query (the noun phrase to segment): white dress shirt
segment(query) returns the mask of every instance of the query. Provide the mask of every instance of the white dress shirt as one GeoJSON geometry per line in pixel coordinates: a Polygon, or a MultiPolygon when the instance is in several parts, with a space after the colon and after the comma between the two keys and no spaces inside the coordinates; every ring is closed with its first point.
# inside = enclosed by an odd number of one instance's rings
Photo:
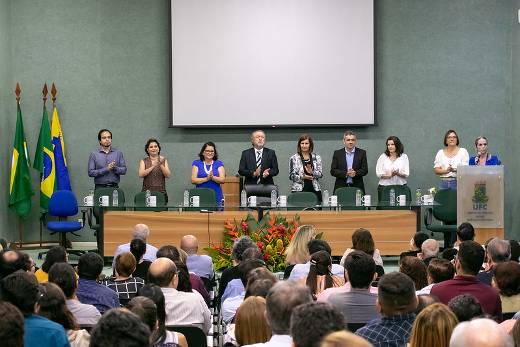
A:
{"type": "Polygon", "coordinates": [[[403,185],[407,183],[406,179],[409,175],[409,161],[407,155],[403,153],[401,156],[397,157],[395,161],[393,161],[384,153],[380,155],[377,161],[376,168],[376,174],[379,179],[379,185],[383,186],[392,185],[403,185]],[[403,177],[395,175],[390,178],[382,178],[383,175],[390,175],[394,171],[398,171],[403,177]]]}
{"type": "MultiPolygon", "coordinates": [[[[439,168],[446,169],[450,166],[456,169],[459,166],[469,165],[469,154],[465,148],[460,148],[455,156],[450,158],[445,154],[443,149],[439,150],[436,155],[434,162],[434,168],[439,168]]],[[[449,172],[445,174],[439,175],[439,177],[444,178],[456,178],[457,174],[456,172],[449,172]]]]}
{"type": "Polygon", "coordinates": [[[187,325],[193,325],[201,328],[207,335],[210,330],[212,325],[211,317],[211,313],[206,304],[203,298],[199,293],[191,292],[182,292],[172,288],[161,288],[165,297],[166,320],[165,324],[166,326],[187,325]]]}
{"type": "Polygon", "coordinates": [[[274,334],[276,335],[272,335],[271,339],[268,341],[264,343],[259,343],[250,345],[246,345],[242,347],[291,347],[293,342],[292,336],[288,335],[278,335],[274,334]]]}
{"type": "MultiPolygon", "coordinates": [[[[310,268],[310,261],[304,264],[296,264],[292,270],[289,277],[289,280],[297,280],[308,275],[310,268]]],[[[344,272],[345,270],[343,266],[336,264],[332,264],[332,268],[331,270],[332,274],[336,276],[342,277],[344,276],[344,272]]]]}

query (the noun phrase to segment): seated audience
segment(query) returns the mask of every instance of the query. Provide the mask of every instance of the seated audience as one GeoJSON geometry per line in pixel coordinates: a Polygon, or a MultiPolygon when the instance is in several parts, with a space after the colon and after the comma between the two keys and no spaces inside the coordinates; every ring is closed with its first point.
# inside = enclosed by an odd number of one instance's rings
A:
{"type": "Polygon", "coordinates": [[[265,298],[257,296],[250,296],[241,304],[236,313],[235,322],[235,327],[234,331],[236,340],[239,346],[243,346],[248,345],[267,342],[271,337],[272,333],[265,316],[266,304],[265,298]]]}
{"type": "Polygon", "coordinates": [[[138,316],[126,309],[119,308],[110,310],[103,316],[95,327],[91,330],[91,340],[90,347],[118,347],[122,346],[129,347],[149,347],[150,330],[140,319],[138,316]]]}
{"type": "Polygon", "coordinates": [[[6,301],[0,301],[0,317],[3,317],[0,321],[0,340],[5,346],[14,347],[24,347],[24,318],[22,314],[19,309],[12,304],[6,301]]]}
{"type": "Polygon", "coordinates": [[[417,295],[418,304],[415,313],[417,315],[423,310],[427,307],[433,304],[438,302],[437,298],[429,294],[423,294],[421,295],[417,295]]]}
{"type": "Polygon", "coordinates": [[[137,263],[134,271],[132,274],[133,278],[138,277],[146,281],[149,267],[152,262],[144,259],[144,255],[146,251],[147,247],[146,243],[140,239],[133,239],[130,244],[130,251],[136,260],[137,263]]]}
{"type": "Polygon", "coordinates": [[[428,285],[417,291],[416,295],[422,295],[430,293],[432,287],[437,283],[452,279],[455,275],[455,269],[452,263],[445,259],[432,259],[429,264],[427,268],[427,281],[428,285]]]}
{"type": "Polygon", "coordinates": [[[466,241],[474,241],[475,237],[475,233],[474,228],[472,224],[468,222],[462,222],[457,228],[456,232],[457,238],[457,243],[456,241],[457,246],[453,248],[459,249],[458,248],[458,246],[461,242],[466,241]]]}
{"type": "MultiPolygon", "coordinates": [[[[326,241],[319,239],[314,239],[309,241],[307,245],[309,254],[313,254],[319,251],[325,251],[332,255],[332,252],[330,246],[326,241]]],[[[308,275],[310,268],[310,259],[307,263],[303,264],[296,264],[290,274],[289,279],[292,280],[298,280],[308,275]]],[[[332,264],[331,273],[336,276],[340,277],[344,277],[344,266],[337,264],[332,264]]]]}
{"type": "Polygon", "coordinates": [[[37,314],[61,325],[66,330],[69,343],[70,343],[71,347],[79,347],[88,346],[90,341],[90,335],[86,330],[80,329],[73,315],[67,307],[65,295],[55,283],[47,282],[40,284],[40,292],[41,292],[37,307],[37,314]]]}
{"type": "Polygon", "coordinates": [[[373,347],[373,345],[364,339],[356,335],[351,332],[343,331],[340,331],[331,333],[324,338],[323,339],[319,347],[347,347],[345,346],[352,347],[373,347]]]}
{"type": "Polygon", "coordinates": [[[441,258],[449,261],[453,261],[458,252],[458,245],[456,250],[456,248],[448,248],[444,249],[442,253],[441,258]]]}
{"type": "Polygon", "coordinates": [[[344,276],[336,276],[331,273],[332,261],[330,254],[326,251],[319,251],[312,254],[310,260],[310,269],[308,275],[299,280],[302,284],[305,283],[309,288],[314,298],[315,298],[326,289],[334,287],[336,288],[342,286],[344,283],[344,276]]]}
{"type": "Polygon", "coordinates": [[[425,308],[417,316],[412,329],[412,333],[410,339],[409,347],[449,347],[450,339],[453,330],[458,323],[456,316],[450,310],[446,305],[439,303],[435,303],[425,308]]]}
{"type": "Polygon", "coordinates": [[[520,244],[518,241],[514,240],[509,240],[511,249],[511,261],[514,261],[518,263],[520,259],[520,244]]]}
{"type": "MultiPolygon", "coordinates": [[[[375,268],[375,262],[371,256],[361,251],[353,251],[346,257],[345,266],[351,287],[350,291],[331,294],[327,301],[342,313],[346,323],[366,323],[380,316],[376,308],[377,294],[371,293],[369,288],[376,275],[375,268]]],[[[353,329],[347,329],[352,331],[353,329]]]]}
{"type": "MultiPolygon", "coordinates": [[[[39,286],[34,274],[30,274],[26,272],[18,271],[3,278],[0,285],[1,300],[12,304],[17,307],[24,316],[24,347],[56,347],[69,346],[69,344],[65,330],[61,325],[50,320],[35,313],[36,305],[40,296],[39,286]]],[[[1,321],[6,320],[3,316],[1,321]]]]}
{"type": "Polygon", "coordinates": [[[307,245],[309,241],[315,238],[316,234],[316,228],[312,225],[302,225],[297,228],[285,252],[286,258],[286,267],[284,273],[284,279],[288,279],[290,274],[292,270],[296,264],[304,264],[309,261],[310,257],[309,251],[307,245]]]}
{"type": "Polygon", "coordinates": [[[132,274],[136,267],[136,258],[129,252],[124,252],[115,257],[115,276],[102,281],[102,284],[106,286],[117,293],[121,305],[125,305],[132,298],[136,296],[138,291],[145,283],[143,279],[138,277],[133,277],[132,274]]]}
{"type": "Polygon", "coordinates": [[[512,261],[495,264],[494,269],[493,286],[499,290],[502,306],[502,312],[505,316],[506,312],[509,319],[512,315],[520,310],[520,265],[519,263],[512,261]]]}
{"type": "Polygon", "coordinates": [[[461,294],[472,294],[477,298],[485,312],[494,317],[499,321],[502,319],[501,303],[499,295],[497,290],[479,281],[477,276],[484,259],[485,252],[481,245],[473,241],[464,241],[460,244],[458,254],[455,260],[456,275],[454,279],[445,281],[434,285],[429,293],[438,297],[440,302],[447,304],[454,297],[461,294]]]}
{"type": "Polygon", "coordinates": [[[343,331],[345,324],[342,314],[328,304],[320,302],[310,302],[295,307],[291,315],[290,324],[290,330],[294,347],[318,347],[325,336],[332,332],[343,331]]]}
{"type": "Polygon", "coordinates": [[[63,292],[66,298],[66,304],[68,309],[74,317],[77,323],[81,326],[94,326],[98,321],[101,315],[95,306],[88,304],[84,304],[79,301],[76,295],[76,291],[78,283],[75,272],[71,265],[67,263],[55,263],[49,271],[49,282],[58,285],[63,292]]]}
{"type": "Polygon", "coordinates": [[[418,254],[418,258],[419,258],[424,262],[426,266],[428,266],[430,261],[437,258],[439,251],[439,246],[438,242],[434,239],[428,239],[423,242],[423,243],[421,247],[421,253],[418,254]]]}
{"type": "Polygon", "coordinates": [[[39,269],[34,273],[39,283],[44,283],[48,281],[48,274],[49,270],[54,263],[67,262],[68,260],[67,253],[65,248],[61,246],[52,246],[48,251],[45,257],[45,259],[40,269],[39,269]]]}
{"type": "Polygon", "coordinates": [[[358,228],[352,235],[352,248],[348,248],[344,253],[339,264],[343,266],[347,255],[354,250],[362,251],[372,256],[376,264],[377,265],[383,267],[383,262],[379,250],[375,248],[375,244],[371,234],[369,230],[362,228],[358,228]]]}
{"type": "Polygon", "coordinates": [[[429,238],[428,234],[424,232],[417,232],[414,236],[410,241],[410,250],[408,251],[402,252],[400,255],[400,260],[406,256],[410,256],[417,257],[417,256],[421,251],[422,243],[429,238]]]}
{"type": "MultiPolygon", "coordinates": [[[[138,224],[134,226],[132,234],[132,239],[141,239],[146,245],[146,250],[143,259],[152,262],[156,259],[157,248],[150,244],[146,243],[147,239],[150,234],[150,230],[148,226],[144,224],[138,224]]],[[[118,246],[114,254],[114,259],[120,254],[124,252],[130,252],[130,243],[126,243],[118,246]]]]}
{"type": "Polygon", "coordinates": [[[416,257],[404,257],[401,261],[399,269],[399,272],[403,273],[411,278],[414,283],[416,290],[419,290],[427,286],[427,270],[426,266],[423,261],[416,257]]]}
{"type": "Polygon", "coordinates": [[[166,319],[165,302],[165,298],[161,288],[153,284],[148,284],[140,289],[139,294],[140,296],[148,298],[154,302],[156,309],[156,318],[157,322],[155,326],[151,331],[151,335],[150,339],[152,347],[169,347],[168,343],[176,343],[183,347],[187,347],[187,342],[186,338],[183,334],[176,332],[167,330],[165,324],[166,319]]]}
{"type": "Polygon", "coordinates": [[[204,279],[210,280],[214,277],[213,266],[212,260],[210,256],[206,255],[198,255],[198,241],[196,237],[192,235],[184,235],[181,240],[180,248],[187,253],[188,256],[186,262],[189,272],[195,273],[195,274],[204,279]]]}
{"type": "Polygon", "coordinates": [[[211,314],[202,296],[197,293],[189,292],[182,292],[177,290],[178,280],[177,268],[172,260],[167,258],[161,257],[152,263],[149,269],[148,279],[150,283],[155,284],[160,287],[165,297],[166,317],[166,326],[183,325],[193,325],[199,327],[207,334],[211,328],[211,314]]]}
{"type": "Polygon", "coordinates": [[[21,270],[30,272],[34,272],[32,269],[34,265],[29,256],[26,254],[16,250],[5,249],[0,252],[0,279],[5,277],[15,272],[16,271],[21,270]]]}
{"type": "Polygon", "coordinates": [[[374,320],[356,331],[356,334],[366,339],[375,346],[405,346],[410,336],[415,318],[414,312],[417,306],[417,300],[413,281],[407,276],[398,272],[392,272],[381,277],[378,287],[378,291],[377,308],[381,314],[382,318],[374,320]]]}
{"type": "Polygon", "coordinates": [[[463,322],[457,325],[453,331],[450,341],[450,347],[484,346],[489,347],[514,347],[513,339],[502,330],[497,323],[492,320],[485,318],[480,318],[467,322],[463,322]]]}
{"type": "Polygon", "coordinates": [[[290,281],[282,281],[275,284],[269,291],[266,298],[266,318],[273,334],[268,342],[251,345],[250,347],[291,347],[293,341],[290,332],[290,320],[293,310],[300,305],[312,302],[312,298],[309,290],[306,286],[300,285],[290,281]]]}
{"type": "Polygon", "coordinates": [[[477,276],[480,281],[490,286],[492,281],[494,270],[496,264],[509,261],[511,256],[511,247],[509,241],[501,239],[497,237],[489,241],[486,248],[486,257],[484,266],[485,270],[477,274],[477,276]]]}
{"type": "Polygon", "coordinates": [[[105,286],[97,282],[97,281],[103,270],[103,259],[99,254],[92,252],[81,255],[78,262],[78,273],[79,277],[76,295],[80,302],[84,304],[90,304],[95,306],[101,314],[110,309],[120,307],[120,303],[117,293],[105,286]]]}
{"type": "Polygon", "coordinates": [[[480,303],[474,295],[468,294],[461,294],[451,299],[448,303],[449,308],[453,311],[456,316],[459,322],[469,321],[475,318],[485,316],[480,303]]]}

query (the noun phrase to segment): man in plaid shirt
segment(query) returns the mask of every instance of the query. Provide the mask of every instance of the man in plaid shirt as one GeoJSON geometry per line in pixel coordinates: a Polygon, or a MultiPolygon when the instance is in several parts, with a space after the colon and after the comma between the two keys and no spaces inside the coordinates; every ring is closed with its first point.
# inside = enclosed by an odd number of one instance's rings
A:
{"type": "Polygon", "coordinates": [[[397,347],[406,346],[410,336],[415,318],[414,310],[417,308],[417,298],[413,281],[406,275],[398,272],[394,272],[383,276],[379,281],[378,290],[377,308],[381,314],[382,318],[373,320],[363,327],[357,330],[355,334],[364,338],[370,342],[376,347],[397,347]]]}

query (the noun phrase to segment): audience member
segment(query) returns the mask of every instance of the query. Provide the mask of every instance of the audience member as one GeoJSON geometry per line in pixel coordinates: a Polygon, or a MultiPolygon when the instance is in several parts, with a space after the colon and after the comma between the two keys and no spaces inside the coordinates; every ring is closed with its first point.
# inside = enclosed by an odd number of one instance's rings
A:
{"type": "Polygon", "coordinates": [[[256,296],[250,296],[241,304],[236,313],[235,322],[235,335],[237,343],[241,346],[267,342],[271,337],[272,333],[265,316],[266,305],[266,301],[264,298],[256,296]]]}
{"type": "Polygon", "coordinates": [[[485,316],[480,303],[474,295],[468,294],[462,294],[457,296],[456,296],[449,301],[448,304],[449,307],[452,311],[456,315],[459,322],[469,321],[475,318],[485,316]]]}
{"type": "Polygon", "coordinates": [[[130,243],[130,251],[134,256],[136,260],[137,264],[135,269],[132,275],[134,277],[138,277],[146,281],[149,268],[152,262],[144,259],[144,255],[146,251],[147,247],[146,243],[142,240],[137,238],[138,239],[133,239],[130,243]]]}
{"type": "Polygon", "coordinates": [[[417,291],[417,295],[429,294],[433,286],[438,283],[448,280],[453,279],[455,275],[455,269],[452,263],[445,259],[432,259],[429,264],[427,268],[427,281],[428,285],[417,291]]]}
{"type": "Polygon", "coordinates": [[[48,273],[51,267],[56,263],[65,262],[65,264],[68,260],[67,256],[67,252],[65,248],[61,246],[52,246],[48,251],[45,257],[45,259],[40,269],[39,269],[34,273],[39,283],[44,283],[48,281],[48,273]]]}
{"type": "Polygon", "coordinates": [[[66,298],[66,303],[67,307],[74,317],[77,322],[80,326],[94,326],[98,321],[101,316],[100,312],[97,310],[95,306],[88,304],[84,304],[79,301],[76,295],[77,284],[78,284],[75,271],[69,263],[56,263],[49,269],[49,282],[53,283],[59,286],[63,292],[66,298]]]}
{"type": "Polygon", "coordinates": [[[5,346],[14,347],[24,347],[24,318],[22,314],[19,309],[12,304],[6,301],[0,301],[0,317],[3,317],[0,320],[0,340],[5,346]]]}
{"type": "Polygon", "coordinates": [[[34,263],[31,264],[30,259],[28,255],[18,251],[14,250],[7,249],[0,252],[0,279],[5,277],[19,270],[27,271],[31,271],[31,267],[34,263]]]}
{"type": "Polygon", "coordinates": [[[115,257],[115,276],[102,281],[102,284],[106,286],[117,293],[121,305],[124,305],[128,302],[135,296],[136,296],[138,291],[145,283],[143,279],[138,277],[133,277],[132,274],[136,267],[136,260],[132,253],[128,252],[124,252],[115,257]]]}
{"type": "Polygon", "coordinates": [[[409,347],[449,347],[450,339],[453,330],[458,322],[456,317],[445,304],[435,303],[425,308],[417,316],[412,329],[412,333],[410,339],[409,347]]]}
{"type": "Polygon", "coordinates": [[[110,309],[101,319],[96,326],[92,329],[90,347],[117,347],[121,346],[130,347],[149,347],[150,330],[140,319],[138,316],[126,309],[110,309]]]}
{"type": "Polygon", "coordinates": [[[474,241],[475,237],[475,233],[474,228],[472,224],[468,222],[463,222],[458,226],[456,231],[457,239],[457,244],[456,249],[458,249],[458,244],[459,244],[464,241],[474,241]]]}
{"type": "Polygon", "coordinates": [[[346,323],[366,323],[380,316],[376,308],[377,295],[370,292],[369,288],[376,275],[375,270],[375,263],[372,257],[364,252],[360,251],[354,251],[347,255],[345,262],[345,266],[351,287],[349,291],[345,292],[335,293],[329,296],[328,302],[342,313],[346,323]]]}
{"type": "Polygon", "coordinates": [[[90,340],[90,335],[86,330],[80,329],[73,315],[67,307],[65,296],[60,288],[55,284],[51,282],[48,282],[40,284],[40,297],[38,301],[36,312],[37,314],[61,325],[66,330],[69,343],[73,347],[88,347],[90,340]]]}
{"type": "Polygon", "coordinates": [[[318,251],[318,252],[311,254],[310,263],[310,269],[308,275],[300,279],[300,283],[305,283],[309,288],[314,298],[315,298],[326,289],[334,287],[336,288],[342,286],[344,283],[344,276],[336,276],[331,273],[332,261],[330,254],[326,251],[318,251]]]}
{"type": "Polygon", "coordinates": [[[198,255],[198,241],[196,237],[192,235],[184,235],[181,240],[180,248],[186,252],[188,256],[186,263],[189,271],[194,273],[200,277],[210,280],[214,277],[213,266],[211,257],[207,255],[198,255]]]}
{"type": "Polygon", "coordinates": [[[512,314],[520,310],[520,266],[517,262],[511,261],[504,262],[494,265],[494,275],[492,285],[499,290],[501,301],[503,314],[507,313],[511,318],[512,314]]]}
{"type": "Polygon", "coordinates": [[[415,318],[414,312],[417,306],[417,300],[413,281],[407,276],[398,272],[392,272],[381,277],[378,287],[378,293],[377,306],[382,318],[373,320],[363,327],[357,330],[356,334],[366,339],[376,346],[390,346],[388,345],[402,346],[406,345],[410,336],[415,318]]]}
{"type": "Polygon", "coordinates": [[[502,331],[497,323],[492,320],[485,318],[480,318],[467,322],[463,322],[457,325],[453,331],[450,341],[450,347],[486,346],[487,347],[514,347],[513,340],[509,335],[502,331]]]}
{"type": "Polygon", "coordinates": [[[325,336],[332,332],[344,330],[345,324],[343,315],[338,311],[326,303],[318,302],[310,302],[295,307],[291,315],[290,324],[290,330],[294,347],[318,347],[325,336]]]}
{"type": "Polygon", "coordinates": [[[331,333],[324,338],[323,339],[319,347],[373,347],[373,345],[364,339],[350,332],[344,331],[340,331],[331,333]]]}
{"type": "Polygon", "coordinates": [[[514,341],[514,345],[515,347],[519,347],[520,345],[520,320],[517,319],[510,333],[514,341]]]}
{"type": "Polygon", "coordinates": [[[348,248],[344,253],[339,264],[343,266],[346,258],[349,253],[355,250],[362,251],[372,256],[377,266],[383,266],[383,262],[379,250],[375,248],[375,244],[372,236],[369,230],[362,228],[358,228],[352,235],[352,248],[348,248]]]}
{"type": "MultiPolygon", "coordinates": [[[[150,230],[148,226],[144,224],[136,224],[133,229],[132,235],[132,239],[140,239],[147,244],[145,253],[142,259],[152,262],[156,259],[157,248],[152,245],[147,243],[146,242],[150,234],[150,230]]],[[[114,254],[114,259],[120,254],[124,252],[130,252],[130,243],[126,243],[118,246],[114,254]]]]}
{"type": "Polygon", "coordinates": [[[169,347],[167,343],[177,343],[182,347],[187,346],[187,341],[185,336],[180,333],[167,330],[165,324],[166,319],[165,302],[165,298],[161,288],[153,284],[147,284],[139,290],[139,295],[150,299],[154,302],[156,307],[157,323],[152,332],[150,340],[151,340],[151,345],[155,347],[169,347]]]}
{"type": "Polygon", "coordinates": [[[456,275],[454,279],[445,281],[434,285],[431,290],[431,294],[437,296],[440,302],[447,304],[454,297],[461,294],[471,294],[475,296],[481,304],[484,311],[495,318],[500,321],[502,317],[501,304],[500,297],[497,290],[479,281],[477,276],[484,259],[484,250],[481,245],[473,241],[463,241],[459,246],[459,252],[455,260],[456,275]]]}
{"type": "Polygon", "coordinates": [[[414,283],[416,290],[420,290],[427,286],[427,269],[425,263],[416,257],[404,257],[401,261],[400,265],[399,272],[403,273],[411,278],[414,283]]]}
{"type": "MultiPolygon", "coordinates": [[[[308,250],[311,255],[319,251],[325,251],[332,255],[332,252],[330,246],[326,241],[319,239],[312,239],[307,243],[308,250]]],[[[292,280],[298,280],[308,275],[310,268],[310,259],[307,263],[303,264],[296,264],[290,274],[289,279],[292,280]]],[[[332,264],[331,273],[336,276],[343,277],[344,275],[344,266],[337,264],[332,264]]]]}
{"type": "Polygon", "coordinates": [[[439,251],[439,245],[436,239],[428,239],[423,242],[423,243],[421,247],[421,253],[418,254],[418,258],[419,258],[424,262],[426,266],[428,266],[431,260],[437,258],[439,251]]]}
{"type": "Polygon", "coordinates": [[[458,252],[458,245],[457,248],[447,248],[443,250],[441,258],[449,261],[453,261],[458,252]]]}
{"type": "Polygon", "coordinates": [[[514,240],[509,240],[511,249],[511,261],[514,261],[518,263],[520,259],[520,244],[518,241],[514,240]]]}
{"type": "Polygon", "coordinates": [[[491,285],[492,280],[494,271],[496,264],[504,262],[509,261],[511,256],[511,246],[509,241],[501,239],[497,237],[491,240],[487,245],[486,250],[485,270],[477,274],[477,276],[480,281],[486,284],[491,285]]]}
{"type": "Polygon", "coordinates": [[[429,294],[420,294],[422,295],[417,295],[418,303],[415,313],[417,315],[425,308],[433,304],[438,302],[437,298],[429,294]]]}
{"type": "Polygon", "coordinates": [[[166,317],[166,326],[179,325],[194,325],[199,327],[207,334],[211,327],[211,314],[202,296],[197,293],[189,292],[181,292],[176,289],[178,284],[177,268],[172,260],[167,258],[161,257],[152,263],[149,270],[148,279],[150,283],[158,285],[161,289],[165,297],[166,317]]]}
{"type": "Polygon", "coordinates": [[[400,255],[400,260],[406,256],[408,256],[417,257],[418,255],[421,251],[421,249],[423,242],[429,238],[428,234],[424,232],[417,232],[414,236],[410,241],[410,250],[408,251],[402,252],[400,255]]]}
{"type": "MultiPolygon", "coordinates": [[[[38,284],[34,274],[18,271],[9,275],[2,280],[0,288],[1,298],[4,301],[9,302],[18,308],[24,316],[24,347],[43,347],[47,346],[52,347],[56,347],[69,346],[69,344],[65,330],[61,325],[41,316],[35,314],[36,305],[40,296],[38,284]]],[[[4,316],[0,321],[6,320],[4,316]]]]}
{"type": "Polygon", "coordinates": [[[292,270],[296,264],[304,264],[309,261],[310,257],[309,251],[307,245],[308,242],[316,237],[316,228],[312,225],[302,225],[297,228],[285,252],[286,258],[286,267],[284,273],[284,279],[288,279],[292,270]]]}

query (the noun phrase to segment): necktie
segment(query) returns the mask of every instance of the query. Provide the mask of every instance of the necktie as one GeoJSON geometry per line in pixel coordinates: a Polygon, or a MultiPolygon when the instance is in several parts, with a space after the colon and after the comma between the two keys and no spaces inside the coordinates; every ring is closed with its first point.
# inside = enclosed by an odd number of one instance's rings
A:
{"type": "MultiPolygon", "coordinates": [[[[256,169],[260,168],[262,159],[262,156],[261,151],[256,151],[256,169]]],[[[261,175],[259,175],[257,179],[257,184],[260,183],[261,177],[261,175]]]]}

